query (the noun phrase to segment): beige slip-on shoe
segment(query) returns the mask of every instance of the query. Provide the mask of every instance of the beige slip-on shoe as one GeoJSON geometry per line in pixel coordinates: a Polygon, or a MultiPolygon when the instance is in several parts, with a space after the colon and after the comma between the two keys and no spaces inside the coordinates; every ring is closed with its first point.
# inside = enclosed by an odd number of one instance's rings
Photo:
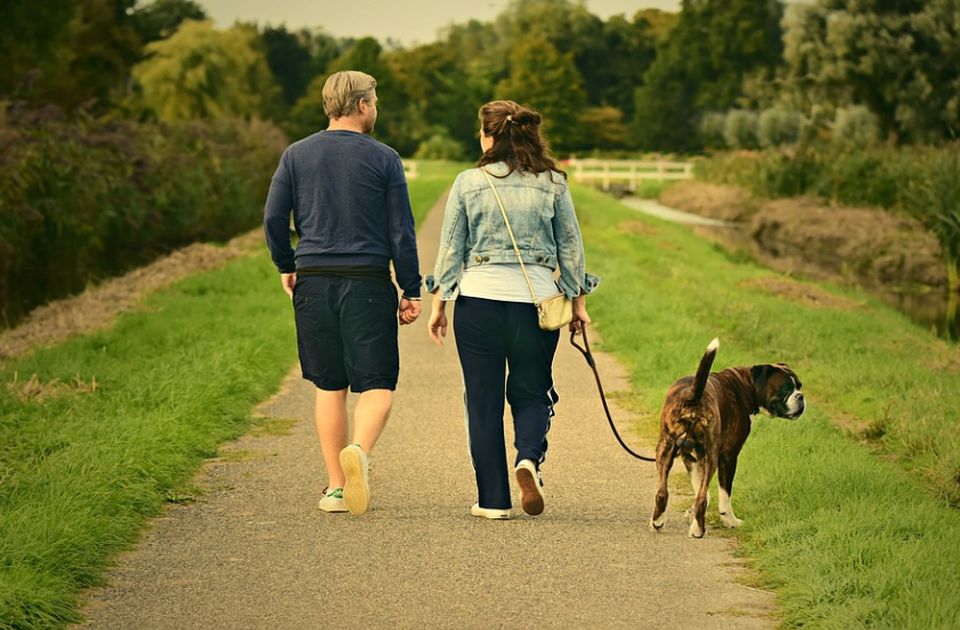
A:
{"type": "Polygon", "coordinates": [[[339,457],[341,466],[346,479],[343,491],[343,500],[349,512],[354,515],[362,515],[367,511],[369,504],[368,465],[367,456],[360,446],[352,443],[340,451],[339,457]]]}

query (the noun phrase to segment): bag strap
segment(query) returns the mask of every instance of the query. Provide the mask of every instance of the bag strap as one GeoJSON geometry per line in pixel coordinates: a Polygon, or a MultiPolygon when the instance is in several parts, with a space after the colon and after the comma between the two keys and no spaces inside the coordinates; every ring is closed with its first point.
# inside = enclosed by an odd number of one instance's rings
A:
{"type": "Polygon", "coordinates": [[[493,192],[496,199],[513,245],[520,267],[525,279],[535,305],[540,304],[530,279],[525,268],[516,240],[506,213],[502,200],[489,174],[483,167],[479,168],[486,178],[493,192]]]}

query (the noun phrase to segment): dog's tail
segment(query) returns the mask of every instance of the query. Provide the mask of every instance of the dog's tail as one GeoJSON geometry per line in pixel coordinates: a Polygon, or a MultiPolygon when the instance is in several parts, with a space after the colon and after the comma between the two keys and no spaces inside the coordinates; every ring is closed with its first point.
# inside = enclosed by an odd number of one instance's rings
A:
{"type": "Polygon", "coordinates": [[[699,402],[705,389],[707,381],[719,347],[719,338],[714,338],[708,346],[700,362],[695,376],[694,383],[693,394],[687,404],[695,405],[699,402]]]}

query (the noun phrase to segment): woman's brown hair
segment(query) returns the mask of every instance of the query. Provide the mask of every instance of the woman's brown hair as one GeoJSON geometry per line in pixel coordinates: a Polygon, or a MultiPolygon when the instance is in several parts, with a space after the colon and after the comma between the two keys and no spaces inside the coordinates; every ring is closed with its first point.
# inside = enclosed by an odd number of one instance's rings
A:
{"type": "Polygon", "coordinates": [[[481,166],[502,161],[508,165],[508,175],[514,171],[526,172],[537,174],[546,171],[555,171],[567,177],[566,172],[558,168],[555,162],[549,154],[549,148],[541,132],[542,117],[538,112],[525,108],[510,100],[491,101],[479,109],[479,117],[484,134],[494,138],[493,146],[482,155],[477,165],[481,166]]]}

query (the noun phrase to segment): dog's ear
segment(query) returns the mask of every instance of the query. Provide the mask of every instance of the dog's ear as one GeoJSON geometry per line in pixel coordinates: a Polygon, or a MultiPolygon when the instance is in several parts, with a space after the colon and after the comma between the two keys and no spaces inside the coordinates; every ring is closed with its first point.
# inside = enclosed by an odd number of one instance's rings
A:
{"type": "Polygon", "coordinates": [[[774,365],[766,364],[759,365],[754,365],[751,369],[751,377],[757,390],[763,391],[766,385],[766,382],[772,373],[777,369],[774,365]]]}

